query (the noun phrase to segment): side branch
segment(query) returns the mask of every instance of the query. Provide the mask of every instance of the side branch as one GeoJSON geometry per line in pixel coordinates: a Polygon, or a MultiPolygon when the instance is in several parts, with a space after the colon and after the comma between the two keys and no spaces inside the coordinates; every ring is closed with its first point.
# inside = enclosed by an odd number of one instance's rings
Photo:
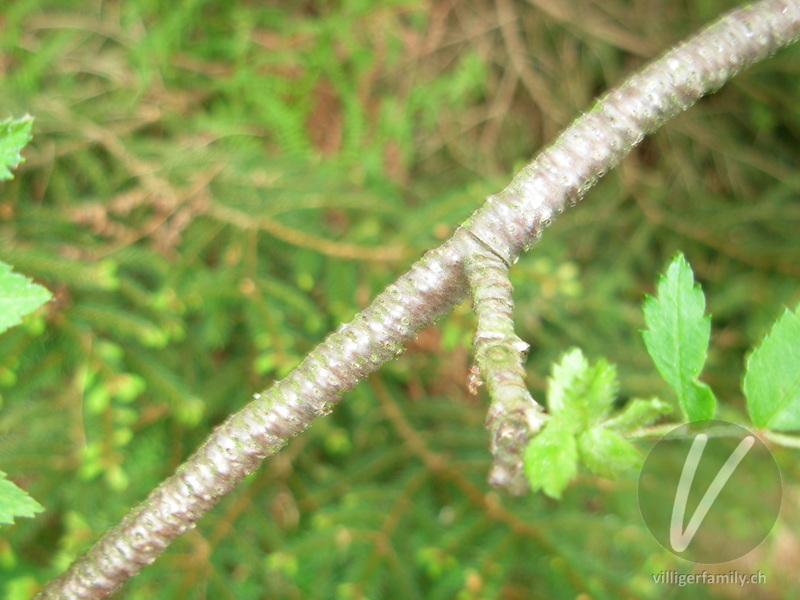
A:
{"type": "Polygon", "coordinates": [[[530,437],[539,431],[545,419],[543,411],[530,394],[525,383],[524,358],[530,346],[514,333],[512,287],[508,274],[508,265],[492,251],[476,240],[469,256],[464,261],[464,269],[470,285],[477,322],[474,344],[475,359],[491,399],[491,403],[486,423],[490,432],[490,448],[494,461],[489,477],[490,484],[504,488],[513,495],[523,495],[529,488],[523,469],[523,452],[530,437]]]}

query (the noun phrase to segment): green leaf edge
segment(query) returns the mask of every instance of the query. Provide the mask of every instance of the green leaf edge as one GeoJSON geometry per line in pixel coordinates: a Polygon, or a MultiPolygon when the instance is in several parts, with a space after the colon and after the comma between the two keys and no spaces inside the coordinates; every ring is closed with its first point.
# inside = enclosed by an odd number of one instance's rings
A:
{"type": "Polygon", "coordinates": [[[779,418],[784,415],[782,409],[800,394],[800,371],[797,367],[797,362],[800,362],[800,336],[794,341],[795,357],[781,349],[787,344],[792,344],[793,334],[800,330],[800,303],[793,312],[787,308],[775,322],[768,333],[747,358],[745,364],[745,372],[742,385],[749,415],[753,424],[760,428],[781,431],[800,431],[800,415],[795,419],[796,423],[786,426],[780,425],[779,418]],[[756,404],[762,400],[764,395],[774,391],[769,371],[775,369],[796,372],[793,386],[783,394],[783,400],[777,399],[781,405],[768,415],[756,404]],[[781,367],[781,360],[795,362],[781,367]]]}
{"type": "Polygon", "coordinates": [[[35,516],[34,514],[45,511],[44,507],[18,486],[9,480],[5,472],[0,471],[0,524],[14,524],[14,519],[19,517],[28,518],[35,516]]]}
{"type": "Polygon", "coordinates": [[[27,114],[17,119],[8,118],[0,123],[0,181],[13,179],[13,175],[10,170],[15,168],[25,160],[20,153],[22,149],[32,138],[31,129],[32,131],[33,117],[27,114]],[[15,141],[8,139],[18,137],[15,141]]]}

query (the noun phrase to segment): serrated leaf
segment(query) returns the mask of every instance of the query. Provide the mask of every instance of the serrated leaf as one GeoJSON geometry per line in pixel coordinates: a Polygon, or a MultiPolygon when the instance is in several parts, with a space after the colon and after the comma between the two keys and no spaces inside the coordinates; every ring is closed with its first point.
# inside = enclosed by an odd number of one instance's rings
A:
{"type": "Polygon", "coordinates": [[[793,313],[787,309],[774,325],[769,333],[748,358],[746,362],[746,371],[743,384],[748,410],[752,421],[757,427],[783,431],[800,430],[800,304],[793,313]]]}
{"type": "Polygon", "coordinates": [[[584,432],[576,439],[581,461],[589,470],[602,477],[613,478],[641,464],[642,457],[638,450],[627,440],[623,438],[617,433],[606,428],[597,427],[584,432]]]}
{"type": "Polygon", "coordinates": [[[608,429],[619,431],[629,431],[652,424],[662,416],[672,412],[672,405],[657,398],[646,399],[634,398],[627,404],[619,414],[603,423],[602,426],[608,429]]]}
{"type": "Polygon", "coordinates": [[[579,348],[568,351],[558,363],[554,364],[552,376],[548,379],[548,405],[550,412],[572,427],[573,431],[577,433],[605,418],[611,409],[618,388],[615,367],[601,359],[591,366],[579,348]]]}
{"type": "Polygon", "coordinates": [[[14,120],[10,119],[0,122],[0,180],[6,180],[14,178],[9,169],[14,168],[24,160],[20,154],[20,150],[31,140],[31,133],[33,118],[27,115],[19,119],[14,120]]]}
{"type": "Polygon", "coordinates": [[[524,470],[533,491],[541,490],[547,495],[553,498],[559,499],[570,480],[577,474],[578,460],[578,451],[575,436],[566,424],[554,418],[550,420],[541,432],[529,441],[524,454],[524,470]]]}
{"type": "Polygon", "coordinates": [[[4,263],[0,262],[0,333],[11,327],[20,323],[20,318],[31,312],[50,299],[51,295],[49,291],[43,287],[33,283],[27,277],[11,272],[11,267],[4,263]]]}
{"type": "Polygon", "coordinates": [[[24,491],[10,481],[7,480],[4,472],[0,471],[0,523],[5,524],[13,524],[16,517],[33,517],[37,512],[41,512],[45,509],[24,491]]]}
{"type": "Polygon", "coordinates": [[[643,306],[644,316],[647,328],[642,334],[646,347],[660,374],[676,393],[681,411],[689,421],[709,419],[713,418],[716,407],[716,399],[708,386],[697,381],[705,361],[710,333],[710,319],[705,313],[705,297],[699,285],[695,285],[692,271],[682,254],[678,254],[658,283],[656,297],[647,296],[643,306]]]}

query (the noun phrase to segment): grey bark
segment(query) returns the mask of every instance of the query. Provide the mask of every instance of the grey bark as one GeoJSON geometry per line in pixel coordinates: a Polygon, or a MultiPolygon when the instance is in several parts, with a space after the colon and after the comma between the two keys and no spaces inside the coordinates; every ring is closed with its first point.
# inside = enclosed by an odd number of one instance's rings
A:
{"type": "MultiPolygon", "coordinates": [[[[49,583],[37,599],[99,599],[107,596],[154,559],[268,456],[277,452],[289,439],[304,430],[315,417],[329,413],[344,393],[402,350],[404,344],[463,299],[468,290],[464,266],[477,241],[508,266],[535,242],[553,217],[574,203],[646,135],[711,91],[715,91],[741,69],[770,55],[800,36],[800,0],[767,0],[735,11],[663,56],[597,102],[592,109],[574,122],[550,147],[521,171],[503,191],[489,198],[445,244],[429,252],[349,323],[330,335],[290,374],[220,425],[191,457],[116,526],[108,530],[66,573],[49,583]]],[[[523,439],[531,432],[519,430],[515,435],[523,439]]]]}
{"type": "Polygon", "coordinates": [[[531,396],[525,383],[524,359],[529,346],[514,333],[512,287],[508,274],[509,264],[475,237],[471,247],[465,246],[466,257],[463,266],[471,291],[477,322],[474,344],[475,361],[492,400],[486,421],[490,436],[490,449],[494,460],[489,476],[489,484],[506,489],[512,495],[523,495],[529,488],[523,466],[523,453],[531,436],[540,431],[545,419],[544,410],[531,396]]]}

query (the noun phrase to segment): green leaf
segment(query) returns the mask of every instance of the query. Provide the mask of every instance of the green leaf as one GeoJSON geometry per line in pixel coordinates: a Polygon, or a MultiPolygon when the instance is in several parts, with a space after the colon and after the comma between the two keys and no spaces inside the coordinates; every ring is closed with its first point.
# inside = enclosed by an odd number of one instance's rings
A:
{"type": "Polygon", "coordinates": [[[12,482],[7,480],[4,472],[0,471],[0,523],[5,524],[14,524],[14,517],[33,517],[37,512],[41,512],[45,509],[26,493],[12,482]]]}
{"type": "Polygon", "coordinates": [[[550,420],[541,432],[529,441],[524,454],[524,469],[533,491],[543,490],[546,495],[558,499],[570,480],[577,474],[578,460],[578,452],[576,440],[569,426],[555,418],[550,420]]]}
{"type": "Polygon", "coordinates": [[[11,327],[20,323],[20,318],[31,312],[51,298],[50,292],[43,287],[32,283],[30,279],[18,274],[11,272],[11,267],[4,263],[0,262],[0,333],[11,327]]]}
{"type": "Polygon", "coordinates": [[[749,413],[753,423],[758,427],[786,431],[800,429],[800,304],[793,313],[787,309],[774,325],[771,331],[747,359],[743,386],[749,413]]]}
{"type": "Polygon", "coordinates": [[[31,133],[33,118],[27,115],[19,119],[15,120],[10,119],[0,122],[0,180],[6,180],[14,178],[9,169],[14,168],[24,160],[20,154],[20,150],[31,140],[31,133]]]}
{"type": "Polygon", "coordinates": [[[649,425],[656,421],[662,416],[672,412],[672,405],[657,398],[646,399],[634,398],[627,404],[619,414],[603,423],[602,426],[608,429],[618,431],[628,431],[649,425]]]}
{"type": "Polygon", "coordinates": [[[553,373],[548,382],[548,406],[552,414],[559,417],[577,433],[597,423],[607,416],[611,409],[618,388],[615,367],[602,359],[590,366],[580,349],[575,348],[569,351],[562,357],[561,361],[553,366],[553,373]]]}
{"type": "Polygon", "coordinates": [[[705,315],[705,298],[700,286],[694,284],[693,273],[682,254],[678,254],[657,285],[657,297],[646,296],[643,308],[647,329],[642,334],[647,349],[659,372],[676,393],[681,411],[689,421],[709,419],[713,418],[716,407],[716,399],[708,386],[697,381],[705,361],[710,333],[710,318],[705,315]]]}
{"type": "Polygon", "coordinates": [[[605,478],[614,478],[624,472],[641,464],[642,458],[638,450],[627,440],[623,438],[617,433],[606,428],[597,427],[584,432],[577,438],[577,445],[582,463],[592,472],[605,478]]]}
{"type": "Polygon", "coordinates": [[[700,381],[688,381],[684,388],[684,396],[687,406],[692,407],[692,412],[683,412],[689,421],[710,419],[714,417],[716,410],[716,405],[717,401],[713,392],[709,386],[705,383],[700,381]]]}

